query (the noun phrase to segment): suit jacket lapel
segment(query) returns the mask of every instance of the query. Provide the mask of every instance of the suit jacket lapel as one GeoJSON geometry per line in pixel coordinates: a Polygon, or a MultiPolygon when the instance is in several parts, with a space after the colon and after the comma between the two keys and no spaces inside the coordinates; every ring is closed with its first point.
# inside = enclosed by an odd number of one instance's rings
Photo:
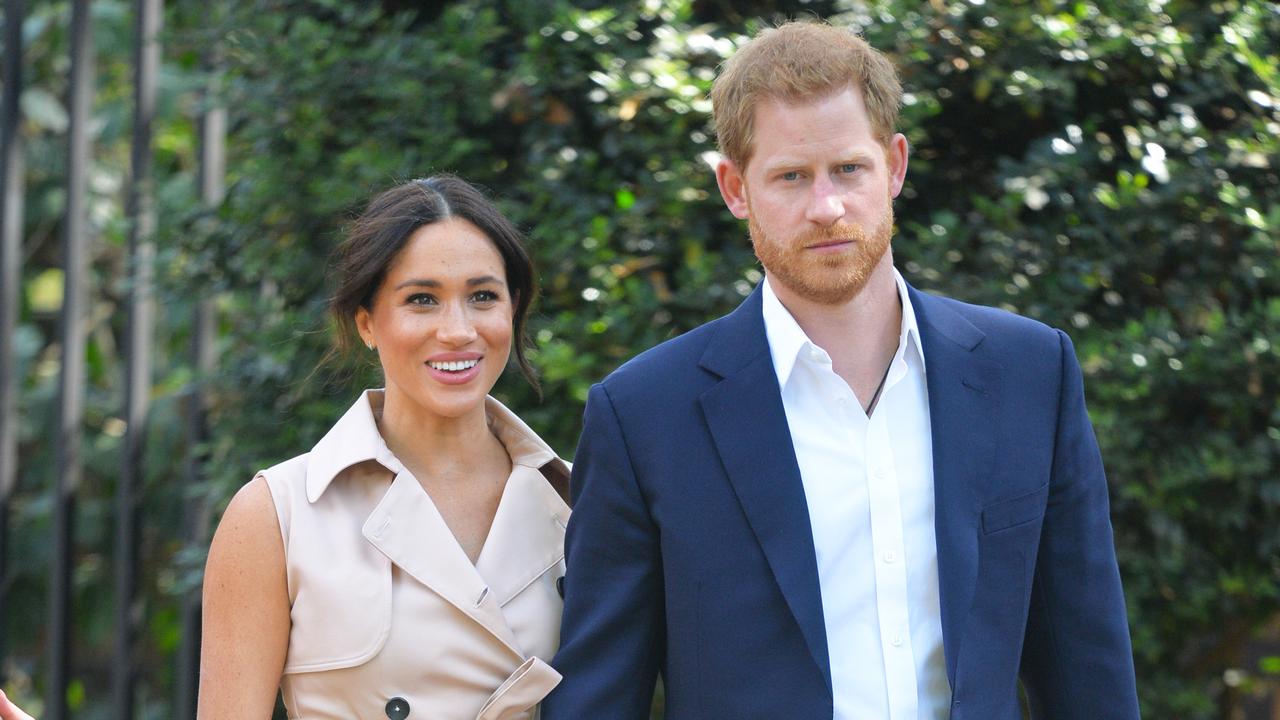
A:
{"type": "Polygon", "coordinates": [[[993,359],[976,350],[986,335],[942,301],[912,289],[908,290],[917,316],[925,358],[932,437],[935,497],[935,527],[939,574],[941,617],[948,676],[953,688],[960,647],[978,573],[978,527],[981,514],[981,490],[994,469],[1001,369],[993,359]]]}
{"type": "Polygon", "coordinates": [[[402,471],[396,477],[382,499],[370,514],[361,530],[365,538],[402,570],[455,606],[503,643],[518,659],[523,660],[523,654],[504,616],[496,593],[492,592],[462,549],[427,494],[410,473],[402,471]]]}
{"type": "Polygon", "coordinates": [[[815,551],[804,490],[765,333],[761,308],[761,293],[758,288],[737,310],[722,320],[703,357],[701,366],[724,378],[699,398],[720,457],[744,512],[813,657],[831,688],[830,669],[815,551]]]}

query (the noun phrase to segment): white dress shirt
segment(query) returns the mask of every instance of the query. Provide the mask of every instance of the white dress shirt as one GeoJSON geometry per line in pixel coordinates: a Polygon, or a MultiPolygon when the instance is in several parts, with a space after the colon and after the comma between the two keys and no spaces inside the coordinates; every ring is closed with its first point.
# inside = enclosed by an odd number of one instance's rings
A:
{"type": "Polygon", "coordinates": [[[930,420],[923,353],[915,316],[902,276],[893,270],[903,311],[898,346],[874,412],[869,418],[847,383],[834,372],[829,354],[808,338],[765,279],[763,290],[763,319],[806,497],[815,546],[832,680],[835,720],[931,720],[947,718],[951,694],[946,675],[940,614],[930,420]]]}

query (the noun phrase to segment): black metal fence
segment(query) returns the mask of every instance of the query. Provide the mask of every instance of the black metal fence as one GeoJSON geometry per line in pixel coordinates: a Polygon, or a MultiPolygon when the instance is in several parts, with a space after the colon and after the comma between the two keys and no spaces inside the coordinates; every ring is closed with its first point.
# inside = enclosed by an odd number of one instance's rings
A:
{"type": "MultiPolygon", "coordinates": [[[[142,606],[139,600],[139,511],[155,337],[154,279],[156,256],[152,147],[164,6],[161,0],[134,0],[132,144],[126,200],[128,285],[124,391],[125,434],[121,446],[114,510],[115,532],[112,551],[115,602],[114,647],[112,652],[110,718],[137,717],[135,690],[138,679],[142,606]]],[[[65,208],[62,220],[63,295],[59,323],[60,364],[55,473],[49,480],[53,492],[52,527],[47,629],[45,633],[44,719],[69,718],[68,695],[73,657],[72,591],[78,495],[81,482],[81,449],[85,385],[87,258],[92,242],[85,203],[91,153],[89,125],[94,88],[94,53],[90,20],[91,0],[71,0],[65,208]]],[[[0,458],[0,619],[11,601],[11,513],[23,459],[18,457],[18,396],[20,385],[15,365],[24,211],[24,153],[20,123],[24,73],[23,29],[28,9],[26,0],[4,0],[3,98],[0,107],[0,458]]],[[[213,367],[214,304],[206,299],[197,310],[190,351],[197,378],[187,390],[188,457],[183,462],[185,483],[202,482],[201,462],[195,451],[205,434],[207,401],[198,380],[213,367]]],[[[189,590],[182,604],[182,630],[177,669],[177,695],[171,703],[173,717],[195,717],[200,627],[200,589],[189,590]]],[[[201,105],[199,195],[211,206],[220,202],[223,194],[225,111],[210,98],[201,105]]],[[[197,503],[187,507],[187,543],[198,548],[208,542],[208,510],[197,503]]],[[[10,649],[0,622],[0,669],[10,649]]]]}

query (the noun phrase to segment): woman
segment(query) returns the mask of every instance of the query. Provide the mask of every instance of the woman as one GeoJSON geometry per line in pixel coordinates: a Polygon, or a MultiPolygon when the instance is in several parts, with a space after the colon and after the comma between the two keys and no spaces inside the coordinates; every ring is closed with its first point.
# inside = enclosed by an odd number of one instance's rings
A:
{"type": "Polygon", "coordinates": [[[279,686],[291,718],[529,718],[560,676],[546,664],[557,647],[561,604],[556,582],[562,577],[567,467],[525,424],[489,395],[513,350],[523,375],[535,382],[523,351],[525,323],[536,284],[518,231],[472,186],[453,176],[438,176],[401,185],[374,198],[336,254],[337,291],[329,307],[348,347],[355,335],[381,363],[386,390],[367,390],[310,452],[260,473],[231,500],[212,541],[205,573],[199,719],[270,718],[279,686]]]}
{"type": "Polygon", "coordinates": [[[0,720],[33,720],[31,716],[27,714],[9,700],[4,692],[0,689],[0,720]]]}

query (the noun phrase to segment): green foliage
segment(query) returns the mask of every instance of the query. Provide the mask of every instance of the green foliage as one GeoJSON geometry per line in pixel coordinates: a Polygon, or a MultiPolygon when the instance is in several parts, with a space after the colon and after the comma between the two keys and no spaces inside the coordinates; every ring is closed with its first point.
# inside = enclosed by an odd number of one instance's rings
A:
{"type": "MultiPolygon", "coordinates": [[[[1008,308],[1069,330],[1076,343],[1111,484],[1116,538],[1126,588],[1144,711],[1149,717],[1210,718],[1236,707],[1250,688],[1276,684],[1276,658],[1246,666],[1243,647],[1280,609],[1280,280],[1280,140],[1280,12],[1261,0],[1027,2],[787,2],[496,0],[438,3],[265,0],[227,4],[169,2],[157,152],[161,302],[146,508],[147,715],[165,716],[179,631],[177,597],[198,582],[204,547],[186,545],[184,506],[195,496],[219,505],[255,471],[308,449],[362,388],[379,382],[368,357],[321,366],[332,336],[325,314],[327,256],[348,221],[374,192],[406,179],[449,170],[486,186],[529,236],[543,285],[531,327],[543,399],[509,372],[496,392],[567,457],[573,453],[586,389],[629,356],[733,308],[760,277],[743,227],[723,209],[707,159],[715,148],[706,96],[716,67],[752,31],[774,17],[813,12],[858,29],[899,63],[908,95],[901,124],[913,149],[893,251],[909,280],[924,289],[1008,308]],[[193,188],[204,57],[215,47],[223,60],[216,99],[231,109],[227,198],[216,209],[201,208],[193,188]],[[182,488],[184,393],[195,381],[212,389],[213,435],[200,449],[213,481],[204,491],[182,488]],[[213,298],[219,310],[217,371],[211,378],[194,377],[187,349],[194,303],[213,298]]],[[[5,620],[15,647],[19,680],[35,675],[47,563],[51,436],[56,390],[57,228],[64,195],[66,2],[34,2],[28,23],[30,84],[23,101],[28,162],[23,318],[19,339],[23,481],[16,511],[15,583],[5,620]]],[[[124,0],[94,2],[99,59],[93,217],[101,239],[96,247],[85,487],[79,521],[77,672],[88,718],[105,695],[112,609],[93,599],[110,593],[111,486],[118,468],[124,224],[121,201],[128,161],[130,12],[124,0]]]]}

